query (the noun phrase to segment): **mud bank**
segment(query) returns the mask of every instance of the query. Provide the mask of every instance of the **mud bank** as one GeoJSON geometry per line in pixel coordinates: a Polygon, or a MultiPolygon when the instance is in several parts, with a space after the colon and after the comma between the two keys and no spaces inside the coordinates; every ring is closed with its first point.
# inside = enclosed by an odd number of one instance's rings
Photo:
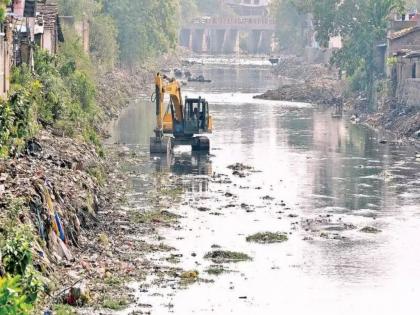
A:
{"type": "Polygon", "coordinates": [[[341,102],[342,84],[338,78],[338,74],[324,65],[312,65],[303,63],[297,58],[288,58],[281,61],[273,70],[278,78],[279,85],[278,89],[270,90],[254,98],[258,99],[291,101],[298,102],[313,103],[321,105],[335,105],[341,102]]]}
{"type": "Polygon", "coordinates": [[[279,87],[256,96],[257,99],[290,101],[311,103],[321,105],[334,106],[343,105],[345,111],[349,112],[349,116],[356,115],[356,121],[376,129],[382,129],[391,132],[395,137],[407,139],[418,146],[420,141],[420,111],[416,108],[409,108],[402,106],[389,106],[396,103],[390,99],[385,100],[385,105],[379,104],[380,109],[374,113],[367,113],[365,109],[366,105],[360,98],[354,95],[344,96],[347,83],[340,79],[337,71],[321,64],[306,64],[298,58],[290,57],[281,60],[280,64],[276,66],[273,70],[278,77],[279,87]]]}
{"type": "MultiPolygon", "coordinates": [[[[39,131],[36,137],[27,142],[25,150],[13,159],[0,160],[0,225],[3,224],[4,214],[8,212],[11,204],[18,200],[20,205],[18,224],[26,224],[33,235],[32,250],[33,265],[42,275],[44,283],[48,288],[47,293],[41,293],[37,312],[44,311],[62,303],[78,305],[104,302],[106,297],[103,293],[100,297],[86,292],[96,292],[97,285],[103,286],[105,274],[109,284],[114,287],[130,274],[128,270],[144,270],[144,266],[124,265],[124,259],[119,259],[119,252],[127,244],[116,241],[123,232],[128,233],[127,227],[120,228],[119,222],[127,219],[120,212],[112,214],[108,211],[118,204],[124,204],[125,188],[118,176],[115,166],[120,159],[124,159],[125,152],[113,153],[112,148],[105,149],[99,145],[88,144],[81,135],[71,139],[55,128],[48,127],[39,131]],[[75,298],[70,292],[73,287],[84,292],[75,298]],[[107,255],[114,257],[112,261],[106,260],[107,255]],[[110,250],[111,246],[117,251],[110,250]],[[98,259],[102,262],[99,266],[98,259]]],[[[142,93],[148,93],[153,72],[147,69],[141,69],[136,71],[117,70],[99,77],[97,83],[97,103],[100,110],[100,116],[97,131],[107,138],[106,124],[115,118],[130,101],[142,93]]],[[[144,244],[137,245],[134,240],[130,246],[130,252],[134,252],[134,247],[145,253],[149,247],[144,244]]]]}

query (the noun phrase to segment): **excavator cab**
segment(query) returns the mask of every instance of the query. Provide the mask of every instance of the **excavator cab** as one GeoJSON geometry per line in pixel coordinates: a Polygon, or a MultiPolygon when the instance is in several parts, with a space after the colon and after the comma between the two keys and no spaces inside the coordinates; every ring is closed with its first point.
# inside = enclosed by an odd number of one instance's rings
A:
{"type": "Polygon", "coordinates": [[[184,133],[187,135],[191,135],[203,133],[211,133],[212,122],[212,118],[209,114],[209,105],[207,101],[200,97],[198,98],[185,98],[184,113],[185,117],[184,126],[184,133]]]}

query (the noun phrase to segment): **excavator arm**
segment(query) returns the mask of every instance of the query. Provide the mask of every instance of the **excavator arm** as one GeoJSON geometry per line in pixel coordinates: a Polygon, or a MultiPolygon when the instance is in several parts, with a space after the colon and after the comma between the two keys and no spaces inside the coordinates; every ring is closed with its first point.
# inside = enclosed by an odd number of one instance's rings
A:
{"type": "Polygon", "coordinates": [[[162,130],[162,132],[168,132],[172,131],[173,123],[173,119],[179,122],[182,122],[184,118],[183,113],[182,100],[181,89],[178,81],[174,80],[170,80],[164,76],[163,77],[158,73],[155,78],[156,90],[156,107],[157,129],[162,130]],[[165,94],[169,95],[170,99],[171,113],[164,111],[164,98],[165,94]],[[164,82],[168,80],[168,83],[164,82]]]}

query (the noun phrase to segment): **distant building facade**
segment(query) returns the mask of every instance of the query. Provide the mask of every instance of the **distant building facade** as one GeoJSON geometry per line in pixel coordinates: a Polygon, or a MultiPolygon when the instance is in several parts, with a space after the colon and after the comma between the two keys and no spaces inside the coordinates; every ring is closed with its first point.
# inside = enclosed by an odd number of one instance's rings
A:
{"type": "MultiPolygon", "coordinates": [[[[405,14],[395,14],[391,19],[387,38],[385,59],[386,68],[386,72],[392,84],[392,95],[396,100],[398,104],[409,107],[420,107],[420,15],[417,9],[414,9],[405,14]]],[[[417,1],[417,8],[420,8],[420,1],[417,1]]]]}

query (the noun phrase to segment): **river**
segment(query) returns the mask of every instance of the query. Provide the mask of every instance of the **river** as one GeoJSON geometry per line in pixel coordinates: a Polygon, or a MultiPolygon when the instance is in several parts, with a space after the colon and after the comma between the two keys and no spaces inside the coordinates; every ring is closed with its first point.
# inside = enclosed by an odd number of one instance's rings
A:
{"type": "MultiPolygon", "coordinates": [[[[276,87],[276,80],[269,65],[261,60],[235,60],[211,59],[192,67],[192,72],[213,80],[211,84],[191,83],[182,90],[185,96],[202,96],[208,100],[215,125],[211,140],[210,156],[192,154],[187,147],[177,148],[171,158],[148,158],[148,141],[154,126],[153,105],[147,98],[133,102],[113,125],[111,141],[125,144],[146,157],[144,165],[134,166],[146,172],[157,172],[164,176],[177,176],[182,186],[180,198],[171,210],[183,216],[177,229],[161,229],[165,242],[178,250],[181,268],[199,271],[201,277],[212,280],[194,283],[179,291],[167,286],[138,291],[140,302],[152,304],[151,314],[285,314],[415,314],[420,306],[420,161],[416,159],[413,148],[392,140],[384,144],[379,143],[383,136],[363,126],[350,123],[344,119],[332,118],[329,110],[308,104],[255,100],[254,95],[276,87]],[[202,258],[216,244],[225,249],[243,252],[253,257],[252,261],[225,264],[230,271],[217,276],[204,273],[212,263],[202,258]],[[289,241],[278,244],[256,244],[245,241],[247,235],[266,231],[287,233],[289,241]],[[244,177],[234,176],[228,166],[239,162],[255,168],[244,177]],[[375,227],[379,233],[362,233],[363,227],[375,227]],[[198,207],[209,208],[208,212],[198,211],[198,207]]],[[[132,203],[143,207],[144,198],[136,200],[137,192],[144,191],[144,181],[133,177],[132,203]]]]}

